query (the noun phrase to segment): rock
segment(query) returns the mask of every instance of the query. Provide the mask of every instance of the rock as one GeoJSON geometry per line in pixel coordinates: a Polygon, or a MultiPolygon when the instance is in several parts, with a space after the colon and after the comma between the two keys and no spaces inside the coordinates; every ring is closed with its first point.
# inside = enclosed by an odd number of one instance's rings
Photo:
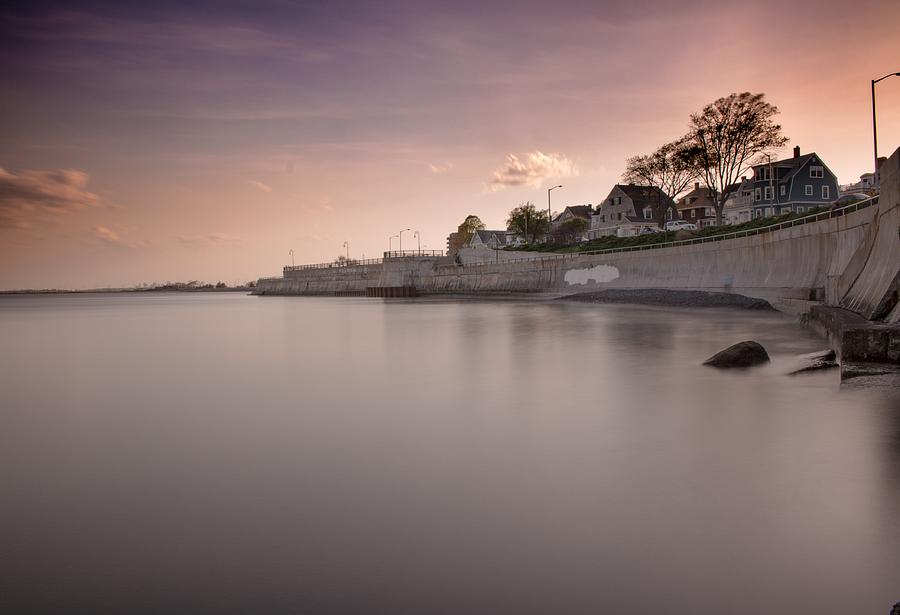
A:
{"type": "Polygon", "coordinates": [[[799,357],[800,366],[788,373],[788,375],[795,375],[808,372],[838,367],[840,366],[836,361],[836,355],[834,350],[823,351],[809,354],[799,357]]]}
{"type": "Polygon", "coordinates": [[[743,341],[715,354],[704,362],[705,365],[721,368],[736,368],[749,367],[769,362],[769,357],[763,346],[754,341],[743,341]]]}

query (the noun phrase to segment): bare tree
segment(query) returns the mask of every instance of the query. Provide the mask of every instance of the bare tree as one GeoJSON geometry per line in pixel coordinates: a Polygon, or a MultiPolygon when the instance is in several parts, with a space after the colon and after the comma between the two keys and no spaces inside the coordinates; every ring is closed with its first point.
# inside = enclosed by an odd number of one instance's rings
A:
{"type": "Polygon", "coordinates": [[[787,144],[788,139],[781,134],[781,127],[771,119],[778,113],[778,109],[764,100],[764,93],[754,94],[745,92],[740,94],[733,93],[708,105],[700,112],[691,115],[689,152],[698,176],[702,178],[714,202],[716,213],[716,224],[721,226],[727,187],[734,183],[752,167],[755,158],[787,144]]]}
{"type": "Polygon", "coordinates": [[[654,221],[661,227],[665,222],[668,209],[673,209],[673,215],[677,216],[675,200],[697,177],[697,173],[692,145],[689,137],[685,136],[677,140],[663,145],[651,154],[631,157],[626,162],[626,169],[622,179],[628,182],[645,185],[656,188],[656,204],[651,206],[654,221]]]}

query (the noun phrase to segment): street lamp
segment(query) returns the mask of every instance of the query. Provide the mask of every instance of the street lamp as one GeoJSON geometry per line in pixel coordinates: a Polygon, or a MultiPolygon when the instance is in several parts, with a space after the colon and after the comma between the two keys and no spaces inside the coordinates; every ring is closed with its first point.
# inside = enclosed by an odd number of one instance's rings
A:
{"type": "Polygon", "coordinates": [[[421,242],[420,231],[416,230],[415,232],[414,230],[414,235],[417,239],[417,243],[419,256],[421,256],[421,242]]]}
{"type": "Polygon", "coordinates": [[[408,229],[404,229],[399,232],[399,250],[401,257],[402,255],[402,233],[404,232],[411,231],[411,229],[407,228],[408,229]]]}
{"type": "Polygon", "coordinates": [[[294,252],[292,248],[291,250],[290,248],[289,253],[291,257],[292,267],[294,267],[294,252]]]}
{"type": "Polygon", "coordinates": [[[391,235],[389,239],[389,251],[392,251],[392,239],[398,237],[398,235],[391,235]]]}
{"type": "Polygon", "coordinates": [[[871,81],[872,116],[873,122],[873,134],[874,156],[874,160],[875,164],[874,169],[876,180],[878,175],[878,160],[877,137],[876,115],[875,92],[875,85],[879,82],[893,76],[900,76],[900,72],[894,72],[886,75],[876,80],[871,81]]]}
{"type": "Polygon", "coordinates": [[[551,204],[551,191],[554,189],[564,187],[561,185],[556,185],[548,189],[548,224],[552,221],[551,204]]]}

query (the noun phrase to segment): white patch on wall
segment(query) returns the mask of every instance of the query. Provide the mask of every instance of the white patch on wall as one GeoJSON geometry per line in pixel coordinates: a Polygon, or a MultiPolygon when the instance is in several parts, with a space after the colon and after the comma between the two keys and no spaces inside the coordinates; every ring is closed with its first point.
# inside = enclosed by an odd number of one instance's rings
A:
{"type": "Polygon", "coordinates": [[[591,283],[599,284],[613,281],[619,277],[619,270],[615,267],[607,265],[599,265],[585,269],[574,269],[566,271],[564,279],[567,285],[587,285],[591,283]]]}

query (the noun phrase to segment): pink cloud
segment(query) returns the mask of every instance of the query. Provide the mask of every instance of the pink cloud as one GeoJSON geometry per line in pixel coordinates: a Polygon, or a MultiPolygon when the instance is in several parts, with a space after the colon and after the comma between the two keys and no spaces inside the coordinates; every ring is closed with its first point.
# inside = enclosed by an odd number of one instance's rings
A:
{"type": "Polygon", "coordinates": [[[31,227],[36,223],[44,219],[66,214],[89,207],[97,207],[102,203],[97,195],[86,190],[89,179],[88,174],[74,169],[54,170],[25,170],[18,174],[0,168],[0,227],[24,229],[31,227]]]}

